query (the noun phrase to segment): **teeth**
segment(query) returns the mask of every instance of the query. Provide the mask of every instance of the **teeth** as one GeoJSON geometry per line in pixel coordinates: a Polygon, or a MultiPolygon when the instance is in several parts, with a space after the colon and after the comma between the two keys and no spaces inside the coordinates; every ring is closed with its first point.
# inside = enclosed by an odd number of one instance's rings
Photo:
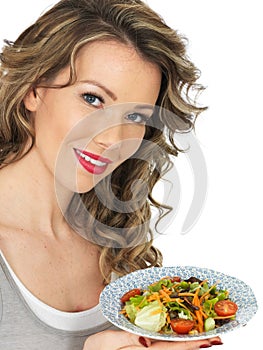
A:
{"type": "Polygon", "coordinates": [[[84,159],[92,164],[97,166],[101,166],[101,167],[106,165],[107,163],[99,161],[100,160],[96,160],[88,156],[77,150],[78,155],[84,159]]]}

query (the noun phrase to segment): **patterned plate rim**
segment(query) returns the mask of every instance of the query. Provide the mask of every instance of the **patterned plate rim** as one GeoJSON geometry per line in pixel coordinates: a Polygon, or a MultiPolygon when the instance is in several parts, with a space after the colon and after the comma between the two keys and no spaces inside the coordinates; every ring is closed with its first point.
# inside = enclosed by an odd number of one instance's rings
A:
{"type": "Polygon", "coordinates": [[[205,339],[227,333],[247,324],[247,323],[255,314],[258,308],[256,298],[251,288],[243,281],[237,278],[212,269],[192,266],[169,266],[167,267],[154,267],[138,270],[119,278],[112,282],[104,288],[100,296],[100,304],[101,310],[105,318],[114,325],[123,330],[142,336],[157,340],[176,341],[183,341],[190,340],[205,339]],[[203,279],[207,278],[210,283],[214,283],[219,280],[218,284],[219,288],[227,288],[230,292],[230,298],[237,303],[239,308],[236,317],[236,319],[212,331],[202,333],[195,335],[180,335],[174,334],[170,335],[147,331],[136,326],[128,320],[120,313],[121,307],[120,297],[127,291],[133,288],[143,288],[163,277],[168,276],[174,276],[176,275],[180,276],[184,279],[194,276],[203,279]]]}

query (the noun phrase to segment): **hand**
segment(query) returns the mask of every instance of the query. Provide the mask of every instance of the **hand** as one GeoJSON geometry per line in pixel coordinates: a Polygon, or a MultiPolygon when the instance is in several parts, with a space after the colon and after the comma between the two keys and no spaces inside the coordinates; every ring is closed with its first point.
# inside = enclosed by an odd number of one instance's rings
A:
{"type": "Polygon", "coordinates": [[[189,341],[172,342],[160,341],[152,341],[147,338],[143,338],[133,334],[123,331],[118,331],[108,330],[90,336],[85,342],[83,350],[141,350],[146,347],[155,350],[196,350],[202,348],[207,348],[213,345],[217,345],[222,344],[220,338],[218,337],[213,338],[205,340],[189,341]]]}

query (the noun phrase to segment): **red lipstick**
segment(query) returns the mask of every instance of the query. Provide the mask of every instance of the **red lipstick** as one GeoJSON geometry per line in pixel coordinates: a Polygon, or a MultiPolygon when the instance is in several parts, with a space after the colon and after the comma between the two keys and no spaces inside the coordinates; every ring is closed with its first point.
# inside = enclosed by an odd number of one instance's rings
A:
{"type": "Polygon", "coordinates": [[[77,158],[82,167],[87,171],[93,174],[98,175],[103,173],[106,169],[108,165],[112,163],[113,162],[109,159],[96,154],[91,153],[83,150],[75,149],[74,147],[74,151],[77,158]]]}

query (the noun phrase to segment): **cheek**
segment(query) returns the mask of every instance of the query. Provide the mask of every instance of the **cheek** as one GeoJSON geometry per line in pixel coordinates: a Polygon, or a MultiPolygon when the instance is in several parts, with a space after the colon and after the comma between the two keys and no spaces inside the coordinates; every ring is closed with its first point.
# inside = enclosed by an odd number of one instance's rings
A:
{"type": "Polygon", "coordinates": [[[127,159],[133,155],[139,148],[142,142],[145,132],[145,126],[141,125],[135,126],[131,125],[133,126],[127,126],[125,131],[123,134],[123,138],[121,142],[121,159],[127,159]]]}
{"type": "Polygon", "coordinates": [[[80,119],[79,114],[75,113],[75,110],[69,105],[63,106],[59,98],[55,101],[47,100],[39,109],[34,118],[35,122],[35,126],[36,138],[42,140],[46,143],[46,146],[51,145],[60,147],[68,133],[73,129],[76,123],[80,119]]]}
{"type": "Polygon", "coordinates": [[[135,139],[142,140],[144,136],[145,132],[145,125],[141,124],[135,125],[137,124],[126,124],[123,131],[123,138],[124,140],[131,139],[135,139]]]}
{"type": "Polygon", "coordinates": [[[67,129],[65,128],[65,124],[53,123],[47,120],[38,120],[38,123],[36,123],[35,131],[36,137],[36,144],[41,151],[45,153],[49,157],[56,157],[67,133],[67,129]]]}

